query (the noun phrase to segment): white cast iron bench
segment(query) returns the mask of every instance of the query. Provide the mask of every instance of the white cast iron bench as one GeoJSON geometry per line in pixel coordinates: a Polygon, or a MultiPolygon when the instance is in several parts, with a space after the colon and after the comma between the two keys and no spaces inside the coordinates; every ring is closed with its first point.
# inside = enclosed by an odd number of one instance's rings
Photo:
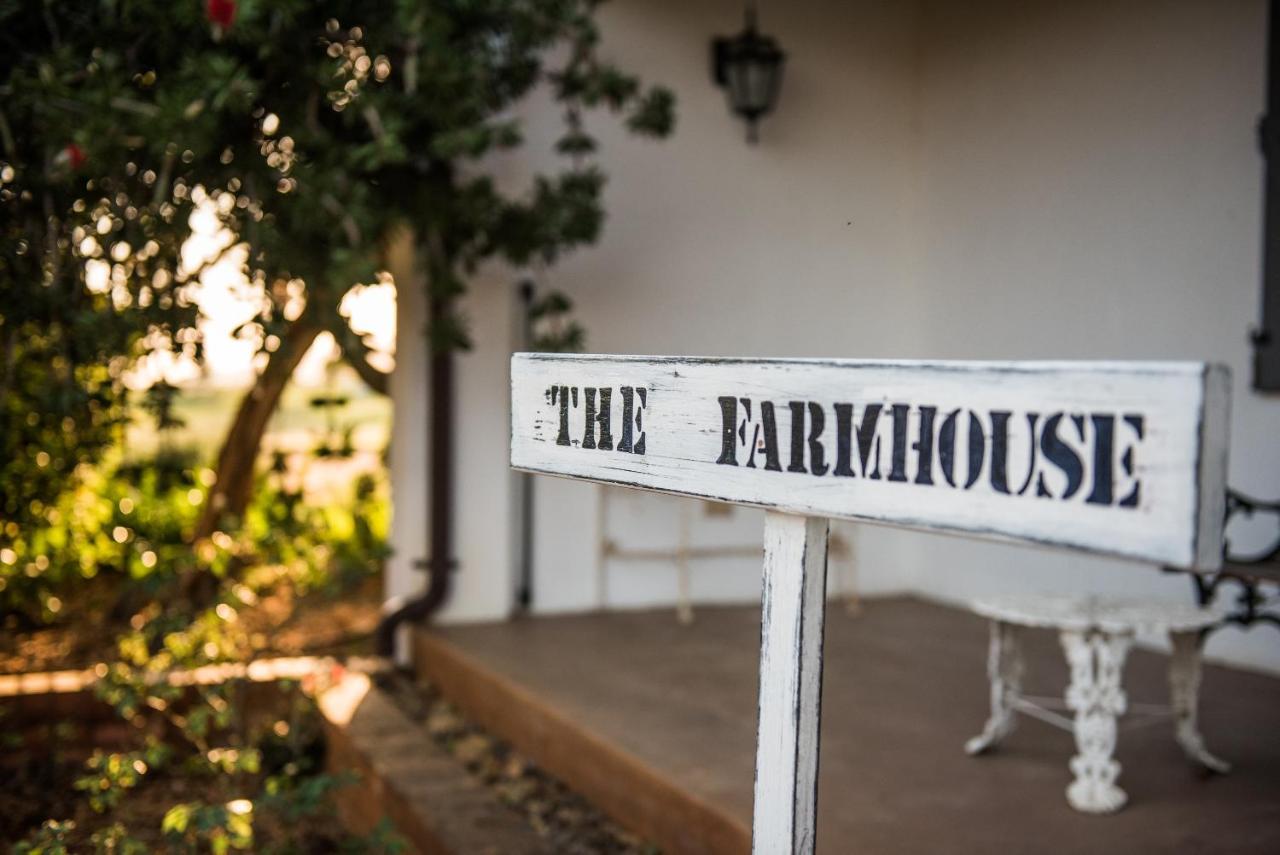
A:
{"type": "Polygon", "coordinates": [[[1230,765],[1207,751],[1198,728],[1197,715],[1201,668],[1200,632],[1222,621],[1222,611],[1178,603],[1130,601],[1115,598],[1026,595],[979,599],[972,604],[975,612],[991,620],[991,639],[988,663],[992,709],[982,733],[965,743],[968,754],[979,754],[995,746],[1014,730],[1019,712],[1074,733],[1078,753],[1069,763],[1075,778],[1065,791],[1069,805],[1086,813],[1111,813],[1123,807],[1128,797],[1115,782],[1122,768],[1113,756],[1117,740],[1117,718],[1130,711],[1143,716],[1173,716],[1176,739],[1190,760],[1214,772],[1225,773],[1230,765]],[[1136,633],[1168,633],[1172,649],[1169,670],[1170,705],[1129,704],[1122,683],[1126,657],[1136,633]],[[1022,693],[1024,666],[1019,639],[1024,627],[1057,629],[1070,671],[1070,681],[1063,700],[1027,696],[1022,693]],[[1074,713],[1073,719],[1053,711],[1066,708],[1074,713]]]}

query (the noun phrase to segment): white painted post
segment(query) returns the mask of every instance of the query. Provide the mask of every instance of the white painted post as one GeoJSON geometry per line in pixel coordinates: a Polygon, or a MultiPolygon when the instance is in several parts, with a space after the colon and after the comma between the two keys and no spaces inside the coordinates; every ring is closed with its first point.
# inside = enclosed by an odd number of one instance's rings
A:
{"type": "Polygon", "coordinates": [[[759,855],[802,855],[815,852],[816,812],[822,670],[822,656],[829,520],[770,511],[765,520],[759,705],[753,827],[753,852],[759,855]]]}

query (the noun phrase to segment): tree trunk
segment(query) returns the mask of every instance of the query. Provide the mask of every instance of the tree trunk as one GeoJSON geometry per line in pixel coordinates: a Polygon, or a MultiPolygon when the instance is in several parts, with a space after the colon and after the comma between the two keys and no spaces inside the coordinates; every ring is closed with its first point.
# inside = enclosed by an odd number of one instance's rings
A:
{"type": "Polygon", "coordinates": [[[305,354],[323,328],[308,311],[290,325],[283,337],[279,348],[270,354],[266,366],[242,400],[218,457],[215,473],[217,478],[211,489],[194,533],[195,540],[209,537],[225,519],[242,517],[252,496],[255,465],[266,426],[278,406],[282,392],[305,354]]]}
{"type": "Polygon", "coordinates": [[[370,350],[359,335],[339,319],[339,329],[331,330],[336,338],[344,360],[355,372],[360,379],[375,393],[385,396],[390,396],[389,375],[369,363],[367,359],[370,350]]]}

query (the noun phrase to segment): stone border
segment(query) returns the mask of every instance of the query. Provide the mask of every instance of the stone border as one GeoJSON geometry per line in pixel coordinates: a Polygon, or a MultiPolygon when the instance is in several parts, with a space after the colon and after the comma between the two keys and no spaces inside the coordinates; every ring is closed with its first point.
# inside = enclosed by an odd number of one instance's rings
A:
{"type": "Polygon", "coordinates": [[[369,833],[385,816],[420,853],[457,853],[461,855],[552,855],[553,850],[518,813],[500,802],[492,790],[468,774],[461,764],[430,738],[423,727],[400,710],[385,691],[378,689],[367,674],[349,673],[317,697],[326,735],[328,771],[335,774],[354,769],[361,779],[354,785],[342,789],[336,801],[343,823],[358,833],[369,833]]]}
{"type": "Polygon", "coordinates": [[[577,724],[513,681],[492,670],[430,630],[416,627],[413,633],[413,662],[418,675],[432,681],[446,698],[489,732],[506,740],[550,775],[555,776],[625,827],[656,843],[665,853],[745,853],[751,851],[751,829],[734,816],[687,791],[633,755],[577,724]]]}

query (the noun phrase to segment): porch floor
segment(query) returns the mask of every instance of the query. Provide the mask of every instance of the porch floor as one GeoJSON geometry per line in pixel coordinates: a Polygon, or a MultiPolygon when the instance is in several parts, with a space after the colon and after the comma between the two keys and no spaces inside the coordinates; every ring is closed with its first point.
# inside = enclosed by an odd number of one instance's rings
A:
{"type": "MultiPolygon", "coordinates": [[[[963,611],[902,597],[865,601],[856,615],[833,603],[826,622],[818,839],[819,852],[910,853],[1073,852],[1280,852],[1280,679],[1220,667],[1206,666],[1201,697],[1201,726],[1209,748],[1234,765],[1226,776],[1205,777],[1189,766],[1173,740],[1168,722],[1121,731],[1117,754],[1130,804],[1115,816],[1085,816],[1070,809],[1064,799],[1072,735],[1023,716],[1016,731],[995,753],[974,759],[963,754],[963,742],[980,730],[987,713],[986,622],[963,611]]],[[[701,607],[690,627],[678,624],[672,610],[598,613],[432,629],[418,655],[437,660],[451,649],[462,662],[475,663],[589,736],[588,743],[608,745],[669,787],[749,828],[752,803],[759,623],[758,607],[701,607]]],[[[1060,696],[1068,675],[1055,635],[1032,631],[1026,641],[1028,693],[1060,696]]],[[[1164,702],[1166,657],[1135,649],[1126,666],[1125,687],[1132,702],[1164,702]]],[[[504,716],[471,709],[501,731],[504,716]]],[[[522,746],[519,734],[503,734],[536,755],[549,746],[522,746]]],[[[463,707],[483,703],[464,691],[463,707]]],[[[454,677],[440,679],[447,695],[454,677]]]]}

